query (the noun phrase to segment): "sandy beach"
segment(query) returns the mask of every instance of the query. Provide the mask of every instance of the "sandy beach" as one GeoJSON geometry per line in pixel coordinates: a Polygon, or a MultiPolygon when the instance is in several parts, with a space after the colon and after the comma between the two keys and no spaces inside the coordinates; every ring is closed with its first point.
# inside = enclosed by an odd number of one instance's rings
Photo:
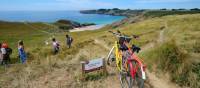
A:
{"type": "Polygon", "coordinates": [[[70,30],[70,32],[76,32],[90,30],[97,30],[103,27],[105,25],[91,25],[93,26],[88,26],[77,28],[73,28],[75,29],[70,30]]]}

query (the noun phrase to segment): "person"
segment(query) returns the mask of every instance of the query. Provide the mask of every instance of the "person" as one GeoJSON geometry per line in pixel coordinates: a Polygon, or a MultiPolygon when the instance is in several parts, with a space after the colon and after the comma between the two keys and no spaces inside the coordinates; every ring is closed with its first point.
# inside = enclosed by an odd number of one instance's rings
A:
{"type": "Polygon", "coordinates": [[[66,43],[68,48],[71,48],[71,45],[73,41],[73,38],[67,34],[66,37],[66,43]]]}
{"type": "Polygon", "coordinates": [[[54,37],[52,40],[53,44],[52,42],[53,46],[53,53],[56,54],[60,51],[59,50],[60,45],[56,40],[54,37]]]}
{"type": "Polygon", "coordinates": [[[22,40],[21,39],[18,43],[18,52],[20,60],[22,64],[26,63],[27,58],[24,47],[24,44],[22,40]]]}
{"type": "Polygon", "coordinates": [[[1,51],[3,59],[1,63],[3,65],[8,65],[9,62],[11,62],[10,57],[10,56],[12,53],[12,49],[8,47],[8,44],[4,43],[2,44],[1,45],[1,51]]]}
{"type": "Polygon", "coordinates": [[[3,55],[1,50],[2,44],[1,42],[0,44],[0,64],[2,64],[3,59],[3,55]]]}

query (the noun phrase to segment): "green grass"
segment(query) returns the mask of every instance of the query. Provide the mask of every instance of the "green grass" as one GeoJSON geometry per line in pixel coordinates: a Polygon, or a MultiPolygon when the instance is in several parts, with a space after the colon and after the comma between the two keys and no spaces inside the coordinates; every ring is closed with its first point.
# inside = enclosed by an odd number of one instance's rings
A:
{"type": "Polygon", "coordinates": [[[148,11],[143,15],[146,17],[160,17],[170,15],[179,15],[192,14],[196,14],[200,13],[200,11],[148,11]]]}
{"type": "MultiPolygon", "coordinates": [[[[0,42],[4,41],[8,42],[11,47],[15,50],[12,56],[15,60],[13,62],[17,61],[17,40],[24,40],[25,48],[29,54],[28,62],[25,66],[18,63],[13,64],[10,68],[5,69],[2,67],[0,67],[0,85],[7,87],[14,87],[18,88],[25,87],[36,87],[40,85],[34,85],[35,81],[41,82],[42,77],[50,76],[48,81],[55,80],[58,76],[62,76],[62,74],[57,75],[56,71],[57,72],[70,75],[65,82],[71,82],[70,86],[66,87],[80,87],[83,85],[91,85],[95,86],[95,84],[91,84],[91,81],[85,82],[81,82],[79,78],[81,74],[80,69],[80,61],[84,60],[93,59],[100,57],[107,56],[108,50],[100,44],[96,44],[94,40],[99,40],[107,46],[111,47],[113,43],[116,39],[113,35],[108,32],[109,29],[114,31],[119,29],[123,33],[129,35],[135,34],[141,37],[137,40],[132,40],[132,43],[142,47],[150,43],[155,43],[155,48],[150,48],[139,55],[144,59],[144,60],[148,67],[153,71],[158,71],[171,73],[170,76],[172,81],[177,83],[182,86],[187,86],[195,88],[199,87],[199,57],[199,43],[200,35],[199,37],[200,27],[200,14],[195,14],[191,15],[175,15],[167,16],[156,18],[150,18],[146,20],[136,23],[126,24],[120,27],[113,29],[109,27],[105,27],[100,30],[79,32],[69,33],[74,39],[73,45],[71,49],[67,49],[65,45],[65,36],[66,32],[60,33],[56,33],[55,36],[61,44],[61,51],[56,55],[52,55],[52,48],[51,44],[46,46],[43,42],[52,36],[41,31],[47,31],[54,34],[53,26],[50,26],[43,23],[29,23],[30,25],[42,30],[37,30],[32,28],[28,26],[23,23],[12,23],[0,22],[0,42]],[[164,27],[164,43],[159,43],[158,41],[162,27],[164,27]]],[[[88,77],[95,82],[103,82],[107,79],[102,79],[102,74],[95,74],[88,77]]],[[[47,82],[48,83],[44,85],[48,85],[54,88],[53,84],[58,85],[53,83],[47,82]]],[[[101,87],[105,87],[103,84],[101,87]]]]}
{"type": "Polygon", "coordinates": [[[142,54],[141,55],[149,65],[150,69],[154,71],[156,70],[160,72],[168,72],[170,75],[172,81],[177,83],[182,86],[189,86],[193,88],[197,88],[200,86],[199,83],[199,76],[198,69],[195,67],[198,67],[199,61],[197,58],[200,58],[199,55],[198,49],[199,45],[198,45],[200,29],[200,25],[198,25],[199,21],[199,15],[184,15],[180,16],[176,15],[178,16],[168,16],[154,19],[154,20],[161,19],[166,21],[168,27],[165,29],[164,33],[165,39],[164,43],[158,43],[154,46],[158,46],[157,47],[147,51],[142,54]],[[192,69],[196,69],[195,73],[194,71],[193,73],[192,69]]]}

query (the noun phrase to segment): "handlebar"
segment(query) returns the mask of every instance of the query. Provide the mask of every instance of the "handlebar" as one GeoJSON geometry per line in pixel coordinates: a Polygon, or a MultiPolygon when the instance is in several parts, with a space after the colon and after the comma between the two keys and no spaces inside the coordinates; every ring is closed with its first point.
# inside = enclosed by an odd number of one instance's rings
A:
{"type": "Polygon", "coordinates": [[[134,38],[135,38],[135,39],[140,37],[136,35],[132,35],[132,37],[126,36],[127,35],[122,35],[120,31],[118,29],[118,33],[116,33],[112,31],[107,31],[109,32],[116,36],[116,37],[121,38],[119,37],[124,38],[130,39],[134,38]]]}

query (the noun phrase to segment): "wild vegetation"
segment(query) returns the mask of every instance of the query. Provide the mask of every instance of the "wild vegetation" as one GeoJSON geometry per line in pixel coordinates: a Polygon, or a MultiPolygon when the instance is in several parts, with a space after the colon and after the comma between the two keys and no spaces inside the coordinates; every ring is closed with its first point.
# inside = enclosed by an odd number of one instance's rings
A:
{"type": "Polygon", "coordinates": [[[148,11],[143,15],[146,17],[160,17],[168,15],[178,15],[191,14],[195,14],[200,13],[200,10],[190,10],[192,11],[188,10],[171,10],[173,11],[169,10],[158,10],[156,11],[148,11]]]}
{"type": "MultiPolygon", "coordinates": [[[[115,87],[119,88],[120,86],[117,74],[114,67],[107,67],[109,74],[105,75],[98,74],[99,72],[90,74],[87,81],[81,81],[80,61],[84,60],[93,59],[101,57],[106,57],[108,50],[112,45],[115,39],[112,35],[108,33],[108,30],[120,30],[125,34],[130,35],[135,34],[140,36],[140,38],[136,40],[132,40],[132,43],[142,47],[142,51],[139,55],[144,61],[147,65],[150,72],[155,72],[159,75],[164,76],[168,74],[171,81],[178,84],[183,87],[185,86],[193,88],[200,88],[200,76],[199,69],[200,63],[199,59],[200,57],[199,52],[200,38],[199,34],[200,30],[200,14],[190,14],[188,15],[173,15],[154,18],[149,18],[145,20],[134,23],[127,23],[122,26],[115,27],[107,26],[99,30],[78,32],[70,33],[74,39],[73,47],[71,49],[67,49],[65,45],[65,33],[53,33],[58,30],[51,27],[54,26],[47,25],[42,23],[31,25],[38,30],[32,28],[23,23],[6,23],[4,22],[0,24],[0,40],[8,42],[10,46],[14,49],[16,49],[16,44],[17,40],[21,39],[25,41],[25,49],[29,54],[28,63],[24,65],[17,63],[19,62],[14,61],[10,67],[6,68],[2,66],[0,68],[0,87],[7,88],[27,88],[44,87],[53,88],[57,87],[64,88],[68,87],[75,88],[111,88],[115,87]],[[56,55],[52,55],[51,50],[51,45],[45,45],[44,41],[50,38],[52,33],[61,44],[61,51],[56,55]],[[48,34],[41,32],[49,30],[52,29],[54,30],[48,34]]],[[[151,88],[153,85],[149,84],[149,80],[148,79],[145,85],[147,88],[151,88]]],[[[12,55],[12,61],[14,57],[18,61],[16,51],[13,51],[16,53],[12,55]]]]}

